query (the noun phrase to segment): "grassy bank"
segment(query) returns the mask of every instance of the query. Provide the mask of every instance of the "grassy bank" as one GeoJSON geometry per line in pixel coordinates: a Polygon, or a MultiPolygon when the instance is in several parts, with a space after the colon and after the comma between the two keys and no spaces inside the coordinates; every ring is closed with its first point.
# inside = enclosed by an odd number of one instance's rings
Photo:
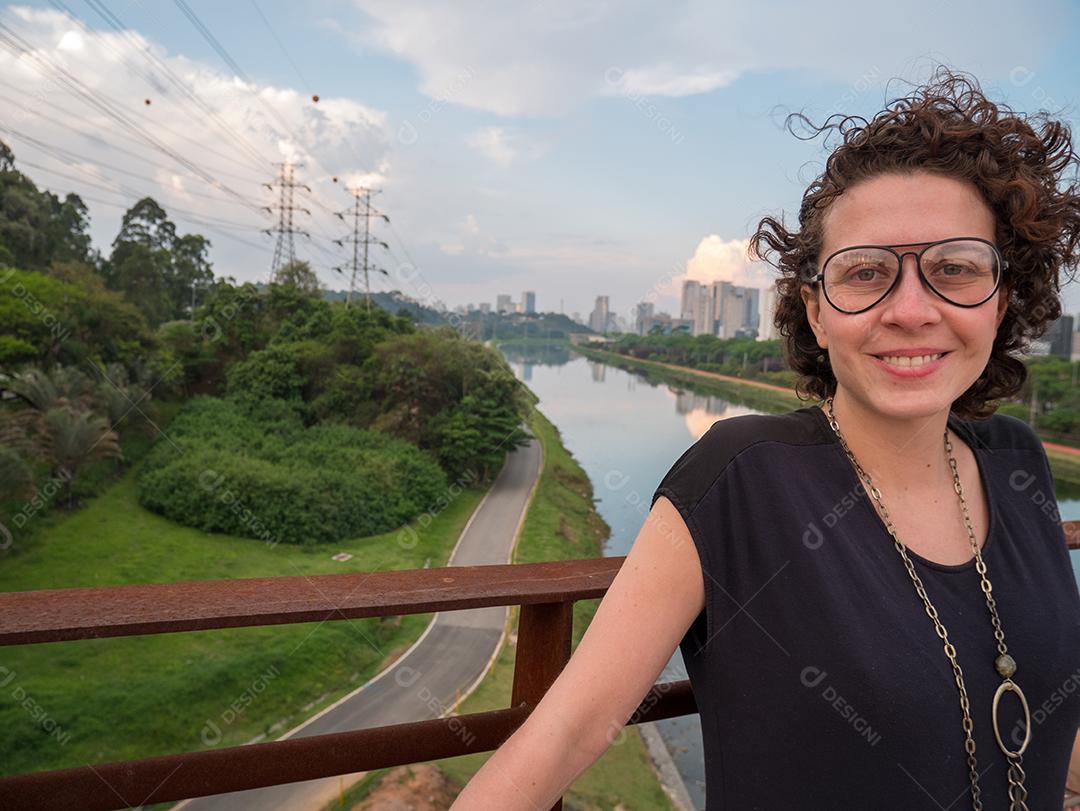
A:
{"type": "Polygon", "coordinates": [[[715,394],[735,403],[766,412],[779,412],[809,404],[798,399],[793,391],[781,390],[757,380],[735,381],[711,376],[715,373],[683,367],[672,367],[656,361],[635,358],[590,346],[580,344],[574,346],[573,350],[585,356],[607,364],[641,373],[649,382],[682,383],[690,384],[698,391],[715,394]]]}
{"type": "MultiPolygon", "coordinates": [[[[537,489],[527,513],[513,559],[515,563],[597,557],[610,529],[594,509],[592,483],[561,442],[558,429],[537,410],[530,420],[530,430],[541,440],[544,450],[544,466],[537,489]]],[[[611,748],[571,786],[564,797],[564,808],[585,811],[624,809],[673,809],[654,772],[636,728],[631,726],[625,738],[611,748]]],[[[495,664],[481,685],[457,709],[457,714],[480,712],[510,706],[515,650],[513,644],[505,644],[495,664]]],[[[457,785],[464,785],[489,757],[488,753],[434,761],[457,785]]],[[[350,807],[369,793],[387,770],[379,770],[369,774],[326,810],[350,807]]],[[[573,645],[577,646],[600,601],[596,599],[575,603],[573,645]]],[[[516,629],[518,609],[513,607],[511,621],[516,629]]]]}
{"type": "MultiPolygon", "coordinates": [[[[432,615],[425,614],[393,618],[338,621],[6,647],[0,650],[0,742],[0,773],[9,774],[136,758],[238,744],[278,736],[372,677],[419,637],[432,615]]],[[[484,494],[480,488],[465,489],[424,527],[415,520],[416,546],[398,544],[396,532],[308,548],[206,533],[172,523],[140,507],[135,498],[135,469],[77,513],[42,516],[27,548],[0,554],[0,591],[415,568],[445,564],[467,520],[484,494]],[[343,563],[330,558],[340,551],[354,555],[343,563]]]]}

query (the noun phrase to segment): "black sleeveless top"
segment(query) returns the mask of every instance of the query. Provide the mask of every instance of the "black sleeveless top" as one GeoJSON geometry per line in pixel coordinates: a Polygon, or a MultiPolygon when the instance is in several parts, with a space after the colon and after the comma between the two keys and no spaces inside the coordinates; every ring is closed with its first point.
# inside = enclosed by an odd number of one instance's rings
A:
{"type": "MultiPolygon", "coordinates": [[[[706,606],[679,643],[701,717],[708,811],[756,809],[972,809],[972,799],[959,692],[949,659],[892,539],[820,407],[808,406],[780,415],[742,415],[718,421],[677,459],[652,495],[669,497],[686,522],[702,564],[706,606]]],[[[1068,762],[1080,719],[1080,598],[1057,509],[1052,475],[1040,440],[1023,421],[999,413],[986,420],[961,420],[951,413],[948,424],[974,451],[990,508],[988,536],[981,550],[1010,655],[1018,662],[1014,680],[1025,693],[1032,717],[1030,743],[1022,756],[1029,811],[1061,810],[1068,762]]],[[[956,566],[934,562],[907,552],[952,642],[968,693],[983,809],[1007,810],[1007,764],[990,724],[992,699],[1001,679],[993,666],[999,650],[974,559],[956,566]]],[[[1015,693],[1002,696],[998,720],[1003,742],[1015,751],[1024,740],[1023,710],[1015,693]]]]}

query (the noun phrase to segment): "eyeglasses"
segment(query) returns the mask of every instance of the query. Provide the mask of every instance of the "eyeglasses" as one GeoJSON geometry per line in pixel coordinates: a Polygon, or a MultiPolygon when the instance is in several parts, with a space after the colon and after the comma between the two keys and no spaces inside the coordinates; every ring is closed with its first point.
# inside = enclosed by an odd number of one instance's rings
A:
{"type": "Polygon", "coordinates": [[[972,237],[956,237],[928,243],[908,243],[893,245],[860,245],[843,248],[831,254],[824,262],[821,272],[809,277],[808,282],[822,282],[826,299],[835,309],[848,314],[864,312],[882,301],[896,286],[901,276],[903,257],[909,254],[915,255],[918,273],[926,287],[948,303],[962,307],[975,307],[987,301],[997,290],[1007,264],[998,248],[988,240],[972,237]],[[897,251],[892,249],[922,244],[926,246],[916,251],[897,251]]]}

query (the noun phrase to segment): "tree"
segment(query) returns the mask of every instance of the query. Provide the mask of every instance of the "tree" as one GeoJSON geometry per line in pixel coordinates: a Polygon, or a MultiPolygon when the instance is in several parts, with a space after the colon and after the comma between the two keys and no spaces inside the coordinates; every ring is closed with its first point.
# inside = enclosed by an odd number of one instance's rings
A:
{"type": "Polygon", "coordinates": [[[499,353],[473,342],[464,341],[449,327],[386,339],[377,345],[367,367],[373,371],[375,401],[382,403],[383,411],[370,426],[410,440],[433,452],[451,475],[459,474],[470,459],[486,473],[497,468],[506,452],[526,441],[528,435],[517,427],[526,411],[527,394],[499,353]]]}
{"type": "Polygon", "coordinates": [[[73,193],[68,193],[62,202],[50,194],[53,214],[49,221],[48,238],[51,248],[51,262],[68,262],[97,263],[100,258],[91,247],[91,241],[89,233],[89,216],[87,207],[80,197],[73,193]]]}
{"type": "Polygon", "coordinates": [[[29,178],[15,168],[15,156],[7,144],[0,142],[0,264],[29,269],[41,269],[56,260],[92,261],[88,230],[89,222],[86,206],[76,194],[69,194],[62,200],[50,192],[39,191],[29,178]]]}
{"type": "Polygon", "coordinates": [[[265,326],[266,296],[249,282],[237,287],[234,279],[225,280],[216,280],[205,294],[201,305],[197,306],[194,321],[196,327],[203,339],[213,344],[217,353],[227,359],[238,359],[257,349],[264,347],[270,338],[265,326]]]}
{"type": "Polygon", "coordinates": [[[321,293],[319,282],[317,276],[312,270],[309,263],[304,260],[294,260],[280,267],[274,275],[274,283],[294,287],[306,296],[319,297],[321,293]]]}
{"type": "Polygon", "coordinates": [[[482,396],[468,395],[458,404],[437,417],[432,423],[432,433],[437,440],[437,455],[443,468],[451,477],[461,478],[468,469],[475,468],[480,480],[486,479],[500,468],[506,452],[526,442],[529,435],[519,428],[520,417],[509,404],[482,396]]]}
{"type": "Polygon", "coordinates": [[[113,243],[114,248],[121,242],[131,242],[144,245],[152,250],[171,250],[176,240],[176,227],[169,219],[164,209],[149,196],[138,201],[124,214],[119,232],[113,243]]]}
{"type": "Polygon", "coordinates": [[[185,311],[189,317],[193,315],[190,302],[194,301],[194,288],[201,287],[205,288],[212,284],[214,277],[207,253],[211,243],[199,234],[186,234],[176,239],[173,245],[173,265],[170,277],[171,295],[174,301],[186,302],[185,311]]]}
{"type": "Polygon", "coordinates": [[[103,362],[119,361],[128,362],[151,346],[153,339],[142,316],[121,294],[106,289],[91,267],[77,263],[61,263],[50,269],[49,275],[28,271],[0,270],[0,368],[16,369],[29,362],[51,367],[55,363],[82,364],[91,359],[103,362]]]}
{"type": "Polygon", "coordinates": [[[167,251],[151,249],[148,245],[137,242],[119,242],[106,265],[106,282],[111,289],[122,292],[125,297],[137,306],[149,323],[155,326],[175,316],[176,306],[171,294],[168,276],[171,258],[167,251]]]}
{"type": "Polygon", "coordinates": [[[85,363],[88,359],[104,363],[119,361],[130,367],[138,362],[155,343],[146,320],[135,305],[121,293],[107,288],[100,274],[91,266],[78,262],[56,262],[48,269],[49,276],[66,282],[75,292],[66,294],[65,299],[71,302],[72,336],[65,344],[57,359],[61,363],[85,363]]]}
{"type": "Polygon", "coordinates": [[[192,286],[212,284],[213,274],[206,254],[210,242],[200,235],[179,235],[164,209],[151,198],[147,197],[140,200],[125,213],[109,259],[101,268],[108,287],[122,292],[138,306],[153,327],[166,321],[191,316],[192,286]]]}
{"type": "Polygon", "coordinates": [[[48,410],[44,416],[44,439],[42,448],[53,469],[54,474],[65,481],[68,508],[72,506],[73,500],[72,488],[75,478],[82,467],[97,459],[112,457],[123,458],[119,443],[119,435],[111,429],[106,419],[91,412],[69,407],[59,407],[48,410]]]}
{"type": "Polygon", "coordinates": [[[10,392],[32,409],[43,414],[55,408],[77,406],[84,406],[93,393],[93,383],[87,375],[75,368],[58,366],[48,371],[33,367],[14,375],[5,376],[0,382],[4,389],[10,392]]]}
{"type": "MultiPolygon", "coordinates": [[[[65,482],[68,507],[73,503],[73,485],[81,469],[90,462],[106,457],[123,458],[116,429],[133,412],[139,416],[149,407],[143,390],[129,384],[126,370],[117,363],[103,370],[94,366],[97,380],[75,367],[55,367],[47,371],[35,368],[0,378],[0,390],[10,392],[23,407],[0,411],[0,441],[13,451],[27,457],[38,457],[49,465],[53,475],[65,482]]],[[[4,461],[7,471],[4,476],[16,479],[23,474],[12,457],[4,461]]]]}

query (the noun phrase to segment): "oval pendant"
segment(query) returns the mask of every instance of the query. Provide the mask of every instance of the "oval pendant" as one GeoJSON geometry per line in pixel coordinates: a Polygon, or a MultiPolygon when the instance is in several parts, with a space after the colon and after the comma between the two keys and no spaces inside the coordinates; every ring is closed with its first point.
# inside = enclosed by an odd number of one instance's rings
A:
{"type": "Polygon", "coordinates": [[[1031,717],[1026,698],[1019,686],[1011,680],[1006,678],[999,686],[994,695],[992,705],[992,720],[995,737],[1000,748],[1009,758],[1021,755],[1028,746],[1031,736],[1031,717]],[[1023,743],[1017,751],[1010,751],[1005,745],[1001,737],[998,725],[998,706],[1002,696],[1008,691],[1016,693],[1021,703],[1025,718],[1025,737],[1023,743]]]}

